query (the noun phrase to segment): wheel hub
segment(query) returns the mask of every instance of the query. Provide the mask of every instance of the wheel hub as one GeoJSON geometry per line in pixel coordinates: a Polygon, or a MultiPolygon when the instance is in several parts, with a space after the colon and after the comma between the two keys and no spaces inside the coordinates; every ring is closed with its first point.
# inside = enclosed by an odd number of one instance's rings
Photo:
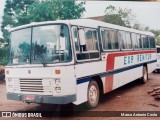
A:
{"type": "Polygon", "coordinates": [[[89,99],[91,103],[95,103],[97,99],[97,90],[95,86],[91,86],[89,90],[89,99]]]}

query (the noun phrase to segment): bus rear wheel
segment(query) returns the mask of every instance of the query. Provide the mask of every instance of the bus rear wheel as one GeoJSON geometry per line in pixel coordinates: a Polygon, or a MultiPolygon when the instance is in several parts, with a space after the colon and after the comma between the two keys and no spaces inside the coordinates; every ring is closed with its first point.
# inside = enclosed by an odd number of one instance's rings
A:
{"type": "Polygon", "coordinates": [[[148,70],[146,66],[143,66],[143,70],[142,83],[145,84],[148,80],[148,70]]]}
{"type": "Polygon", "coordinates": [[[94,81],[94,80],[90,82],[88,87],[87,96],[87,102],[86,103],[88,108],[90,109],[94,108],[98,105],[100,93],[99,91],[99,87],[96,81],[94,81]]]}

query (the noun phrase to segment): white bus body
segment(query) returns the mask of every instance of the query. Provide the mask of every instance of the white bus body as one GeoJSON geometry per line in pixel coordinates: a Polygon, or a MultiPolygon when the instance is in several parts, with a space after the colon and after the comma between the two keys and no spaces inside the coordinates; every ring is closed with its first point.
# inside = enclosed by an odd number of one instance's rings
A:
{"type": "Polygon", "coordinates": [[[159,71],[160,69],[160,46],[157,45],[156,47],[157,51],[157,64],[156,71],[159,71]]]}
{"type": "Polygon", "coordinates": [[[155,70],[156,66],[156,52],[154,39],[154,35],[148,32],[144,32],[136,30],[89,19],[79,19],[77,20],[64,20],[47,22],[33,23],[14,28],[11,31],[11,41],[10,58],[9,63],[6,67],[5,71],[6,75],[7,97],[8,99],[22,101],[30,103],[34,102],[39,103],[64,104],[73,103],[77,105],[86,102],[89,107],[97,107],[100,92],[107,93],[136,79],[143,77],[143,82],[146,82],[149,73],[155,70]],[[64,37],[63,49],[61,49],[61,42],[60,37],[64,37]],[[57,41],[59,41],[59,45],[57,45],[57,41]]]}

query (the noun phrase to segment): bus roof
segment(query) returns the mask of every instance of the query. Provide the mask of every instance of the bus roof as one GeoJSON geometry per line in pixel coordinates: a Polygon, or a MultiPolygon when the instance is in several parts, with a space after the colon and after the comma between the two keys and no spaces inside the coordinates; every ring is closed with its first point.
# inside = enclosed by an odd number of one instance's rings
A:
{"type": "Polygon", "coordinates": [[[155,35],[153,33],[144,31],[136,30],[132,28],[123,27],[121,26],[108,23],[104,22],[91,19],[74,19],[72,20],[61,20],[51,21],[39,22],[35,22],[28,24],[20,26],[13,28],[11,28],[10,32],[20,29],[21,29],[34,26],[45,25],[50,24],[61,23],[71,25],[81,26],[94,28],[103,27],[114,29],[126,31],[137,33],[148,35],[153,36],[155,35]]]}

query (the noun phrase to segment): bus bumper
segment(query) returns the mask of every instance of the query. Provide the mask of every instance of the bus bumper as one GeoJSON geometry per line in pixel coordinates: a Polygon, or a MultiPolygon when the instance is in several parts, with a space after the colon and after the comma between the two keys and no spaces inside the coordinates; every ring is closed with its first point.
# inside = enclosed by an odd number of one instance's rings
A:
{"type": "Polygon", "coordinates": [[[76,94],[72,95],[62,96],[55,96],[39,95],[30,95],[15,93],[7,93],[7,99],[21,101],[28,103],[41,103],[56,104],[66,104],[71,103],[75,101],[76,101],[76,94]],[[34,99],[32,100],[25,100],[25,96],[34,96],[34,99]]]}

